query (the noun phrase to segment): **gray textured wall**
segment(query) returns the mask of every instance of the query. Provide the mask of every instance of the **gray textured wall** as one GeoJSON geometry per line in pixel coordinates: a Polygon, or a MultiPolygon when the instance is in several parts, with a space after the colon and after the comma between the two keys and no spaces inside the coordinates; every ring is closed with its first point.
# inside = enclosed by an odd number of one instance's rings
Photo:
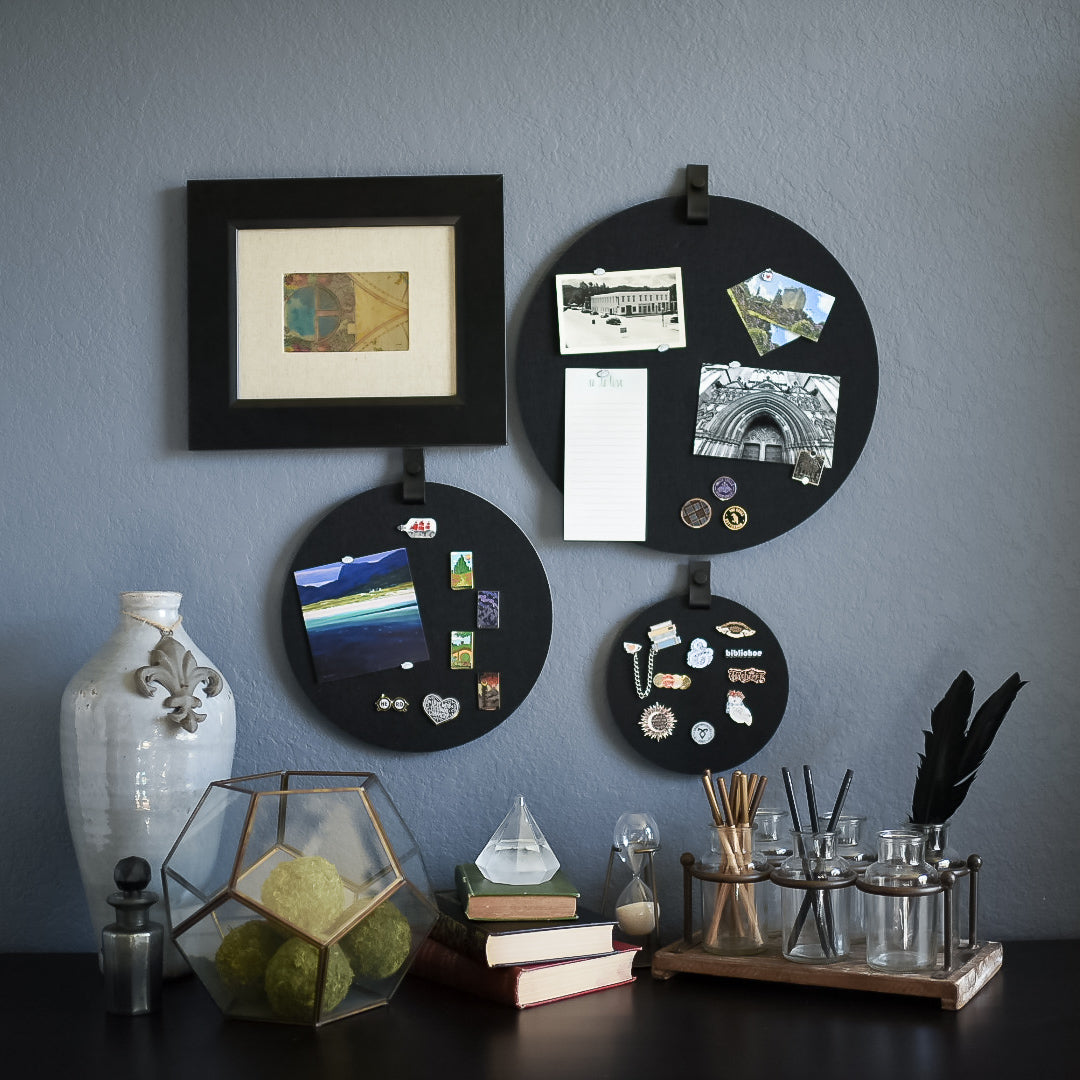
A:
{"type": "Polygon", "coordinates": [[[615,817],[626,808],[651,808],[665,833],[660,876],[669,915],[677,910],[678,852],[700,846],[706,806],[696,778],[653,770],[621,741],[605,712],[601,666],[618,624],[684,585],[685,560],[627,545],[562,543],[560,497],[532,456],[512,398],[509,447],[430,452],[428,478],[468,488],[502,506],[534,540],[552,580],[556,631],[546,670],[523,708],[482,741],[437,755],[403,756],[344,740],[313,711],[289,674],[276,621],[283,574],[297,543],[331,504],[399,475],[396,451],[193,453],[186,451],[184,182],[190,178],[467,173],[504,173],[509,361],[524,306],[549,258],[599,218],[679,189],[685,162],[709,162],[712,192],[762,203],[806,227],[838,257],[862,293],[879,339],[881,390],[877,420],[859,466],[822,512],[771,544],[713,560],[714,589],[755,610],[780,636],[793,686],[782,728],[749,768],[769,774],[810,762],[829,791],[849,765],[857,772],[849,807],[884,825],[906,811],[927,712],[963,666],[985,694],[1016,668],[1029,680],[954,826],[962,847],[985,854],[984,928],[997,937],[1076,935],[1080,930],[1075,853],[1078,759],[1075,719],[1078,487],[1076,312],[1080,110],[1077,82],[1078,8],[1066,0],[768,4],[659,0],[640,10],[612,0],[531,4],[490,0],[298,0],[294,4],[53,0],[0,8],[4,100],[0,110],[0,272],[4,301],[0,548],[7,578],[0,618],[3,651],[0,948],[82,950],[93,946],[63,811],[58,755],[58,699],[67,680],[111,631],[120,589],[179,588],[189,631],[230,676],[238,701],[237,773],[289,766],[377,771],[406,813],[440,882],[481,848],[515,791],[522,791],[567,868],[597,900],[615,817]]]}

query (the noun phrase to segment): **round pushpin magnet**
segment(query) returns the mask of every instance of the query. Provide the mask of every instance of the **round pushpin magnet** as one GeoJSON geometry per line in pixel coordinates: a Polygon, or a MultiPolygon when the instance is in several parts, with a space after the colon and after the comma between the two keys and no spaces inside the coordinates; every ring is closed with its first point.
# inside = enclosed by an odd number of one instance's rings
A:
{"type": "Polygon", "coordinates": [[[695,497],[686,501],[680,509],[680,517],[687,526],[694,529],[701,529],[710,523],[712,515],[712,509],[709,503],[703,498],[695,497]]]}
{"type": "Polygon", "coordinates": [[[728,476],[720,476],[712,483],[712,491],[715,497],[721,501],[728,501],[737,493],[737,485],[734,479],[728,476]]]}
{"type": "Polygon", "coordinates": [[[723,512],[722,519],[724,524],[729,530],[736,531],[740,530],[745,527],[748,521],[748,515],[746,511],[743,507],[737,505],[733,505],[726,508],[723,512]]]}

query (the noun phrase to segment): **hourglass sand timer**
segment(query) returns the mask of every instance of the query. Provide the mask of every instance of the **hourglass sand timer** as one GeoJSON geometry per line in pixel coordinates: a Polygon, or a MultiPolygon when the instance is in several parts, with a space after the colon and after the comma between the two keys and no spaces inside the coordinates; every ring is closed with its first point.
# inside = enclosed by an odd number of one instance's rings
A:
{"type": "MultiPolygon", "coordinates": [[[[616,851],[632,876],[615,901],[614,916],[623,935],[631,939],[651,938],[659,929],[659,907],[654,894],[655,880],[652,871],[652,856],[659,847],[659,828],[653,816],[644,812],[626,812],[619,817],[614,830],[612,855],[609,859],[608,878],[610,883],[612,861],[616,851]]],[[[605,883],[605,898],[608,889],[605,883]]]]}

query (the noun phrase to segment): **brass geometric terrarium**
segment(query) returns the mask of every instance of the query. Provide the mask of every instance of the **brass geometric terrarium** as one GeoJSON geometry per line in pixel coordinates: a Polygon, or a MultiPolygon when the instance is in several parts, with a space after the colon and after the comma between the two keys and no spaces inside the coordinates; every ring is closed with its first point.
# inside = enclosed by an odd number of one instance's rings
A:
{"type": "Polygon", "coordinates": [[[388,1002],[438,916],[427,873],[415,840],[376,776],[370,773],[282,771],[211,783],[161,867],[170,936],[217,1004],[228,1016],[317,1026],[388,1002]]]}

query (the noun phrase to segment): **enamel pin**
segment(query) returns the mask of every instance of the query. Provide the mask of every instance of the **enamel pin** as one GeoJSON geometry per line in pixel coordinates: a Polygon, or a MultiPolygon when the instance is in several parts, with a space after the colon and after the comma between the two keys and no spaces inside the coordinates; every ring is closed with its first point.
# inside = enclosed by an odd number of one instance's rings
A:
{"type": "Polygon", "coordinates": [[[635,688],[639,700],[645,700],[651,691],[655,658],[657,648],[654,643],[649,649],[646,680],[643,687],[639,665],[639,654],[642,648],[641,644],[630,642],[624,642],[623,646],[625,651],[632,656],[633,664],[633,672],[635,688]]]}
{"type": "Polygon", "coordinates": [[[733,498],[737,491],[737,485],[733,478],[726,476],[720,476],[712,483],[712,491],[714,495],[718,500],[726,502],[733,498]]]}
{"type": "Polygon", "coordinates": [[[653,679],[653,685],[660,689],[671,689],[682,690],[689,689],[691,682],[690,676],[678,674],[657,673],[653,679]]]}
{"type": "Polygon", "coordinates": [[[431,518],[411,518],[403,524],[397,525],[397,530],[406,533],[410,538],[422,539],[433,538],[437,531],[437,525],[435,520],[431,518]]]}
{"type": "Polygon", "coordinates": [[[741,530],[748,522],[748,515],[746,511],[743,507],[736,505],[732,505],[725,508],[722,515],[723,524],[730,530],[735,531],[741,530]]]}
{"type": "Polygon", "coordinates": [[[757,632],[742,621],[732,620],[716,626],[716,630],[727,637],[736,639],[753,636],[757,632]]]}
{"type": "Polygon", "coordinates": [[[650,626],[648,635],[655,649],[659,650],[681,644],[681,640],[677,635],[677,630],[672,620],[667,621],[650,626]]]}
{"type": "Polygon", "coordinates": [[[728,677],[729,681],[737,683],[747,683],[764,684],[766,677],[766,670],[750,667],[748,668],[728,668],[728,677]]]}
{"type": "Polygon", "coordinates": [[[478,708],[484,711],[497,711],[501,708],[500,673],[485,673],[479,678],[477,686],[478,696],[478,708]]]}
{"type": "Polygon", "coordinates": [[[672,710],[666,706],[657,704],[647,707],[643,712],[639,721],[639,726],[645,735],[650,738],[658,741],[670,736],[676,724],[676,719],[672,710]]]}
{"type": "Polygon", "coordinates": [[[495,630],[500,628],[500,594],[498,590],[488,590],[482,589],[477,591],[477,628],[483,630],[495,630]]]}
{"type": "Polygon", "coordinates": [[[694,638],[691,643],[686,659],[687,666],[696,669],[703,669],[711,664],[714,654],[713,649],[709,647],[707,641],[703,638],[694,638]]]}
{"type": "Polygon", "coordinates": [[[450,631],[450,667],[454,670],[471,670],[473,666],[473,631],[450,631]]]}
{"type": "Polygon", "coordinates": [[[375,707],[377,711],[384,712],[392,710],[402,712],[408,711],[408,702],[405,698],[401,697],[392,698],[386,694],[382,694],[375,700],[375,707]]]}
{"type": "Polygon", "coordinates": [[[705,721],[701,721],[694,724],[691,729],[691,737],[696,744],[701,745],[706,745],[712,741],[715,736],[715,729],[713,725],[705,721]]]}
{"type": "Polygon", "coordinates": [[[684,524],[693,529],[701,529],[710,523],[712,515],[712,509],[710,505],[704,498],[695,497],[685,501],[680,510],[680,517],[684,524]]]}
{"type": "Polygon", "coordinates": [[[429,693],[422,699],[422,708],[425,713],[437,726],[454,719],[460,713],[460,702],[452,697],[443,698],[434,693],[429,693]]]}
{"type": "Polygon", "coordinates": [[[744,703],[745,694],[738,690],[729,690],[727,695],[726,714],[737,723],[749,726],[753,723],[753,718],[750,710],[744,703]]]}
{"type": "Polygon", "coordinates": [[[450,551],[450,587],[454,590],[471,590],[473,586],[473,553],[469,551],[450,551]]]}

